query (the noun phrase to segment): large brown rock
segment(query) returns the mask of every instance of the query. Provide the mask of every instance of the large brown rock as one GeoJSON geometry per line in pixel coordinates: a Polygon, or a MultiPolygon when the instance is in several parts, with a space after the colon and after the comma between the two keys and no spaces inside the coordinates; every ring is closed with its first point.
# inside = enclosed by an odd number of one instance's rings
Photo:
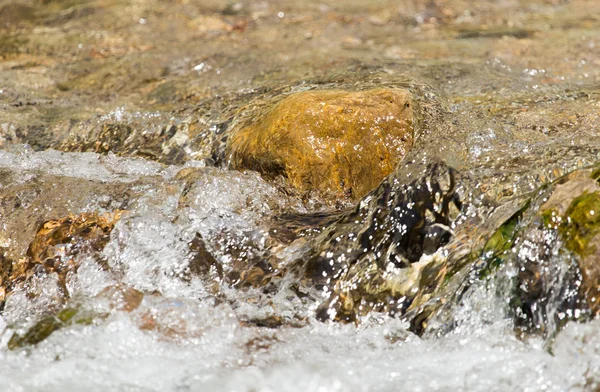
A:
{"type": "Polygon", "coordinates": [[[236,169],[249,169],[259,171],[265,178],[272,179],[282,176],[287,179],[287,184],[304,195],[315,195],[323,197],[328,201],[346,200],[356,201],[375,188],[396,166],[413,144],[413,104],[410,93],[405,90],[388,88],[380,88],[364,91],[354,91],[326,90],[301,92],[290,95],[278,103],[261,117],[234,132],[228,141],[227,150],[231,166],[236,169]]]}

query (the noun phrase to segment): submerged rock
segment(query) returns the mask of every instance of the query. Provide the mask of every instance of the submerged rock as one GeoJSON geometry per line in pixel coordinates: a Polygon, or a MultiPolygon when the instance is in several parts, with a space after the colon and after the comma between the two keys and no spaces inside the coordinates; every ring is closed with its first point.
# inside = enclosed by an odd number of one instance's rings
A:
{"type": "Polygon", "coordinates": [[[160,340],[183,342],[201,338],[216,327],[224,327],[232,331],[239,327],[239,322],[231,311],[228,305],[215,301],[200,306],[192,300],[181,298],[172,298],[164,297],[159,294],[145,294],[124,284],[110,285],[92,298],[79,297],[69,300],[61,310],[44,315],[31,325],[20,331],[18,325],[10,325],[9,329],[14,332],[7,343],[8,349],[13,350],[34,346],[44,341],[55,332],[64,329],[80,329],[87,326],[92,328],[110,322],[111,314],[126,313],[134,325],[142,331],[150,333],[160,340]]]}
{"type": "Polygon", "coordinates": [[[122,285],[108,286],[95,297],[96,303],[95,307],[91,308],[84,302],[73,301],[67,306],[55,314],[44,316],[22,334],[15,333],[7,343],[7,347],[12,350],[22,347],[38,344],[47,338],[54,332],[62,328],[74,325],[90,325],[105,319],[108,317],[111,311],[118,311],[131,312],[139,307],[144,297],[144,294],[130,287],[122,285]]]}
{"type": "Polygon", "coordinates": [[[114,225],[120,218],[123,212],[118,210],[112,213],[99,214],[95,213],[85,213],[70,216],[60,219],[47,221],[42,224],[28,250],[27,254],[33,264],[43,264],[52,269],[60,268],[52,260],[63,259],[77,252],[82,248],[88,247],[96,251],[101,250],[108,240],[109,235],[114,225]],[[67,245],[66,247],[58,248],[62,245],[67,245]]]}
{"type": "Polygon", "coordinates": [[[269,216],[291,207],[275,188],[266,183],[257,173],[244,173],[213,168],[189,168],[181,170],[175,178],[182,182],[182,190],[178,202],[178,212],[187,225],[198,227],[197,220],[204,221],[213,217],[219,217],[211,230],[197,230],[189,242],[189,272],[193,275],[204,277],[208,286],[216,291],[216,282],[223,281],[235,287],[240,288],[265,286],[269,281],[269,274],[276,270],[277,264],[269,249],[275,245],[269,234],[269,226],[262,222],[268,220],[269,216]],[[216,193],[220,196],[218,202],[211,200],[216,193]]]}
{"type": "Polygon", "coordinates": [[[572,176],[563,184],[559,184],[549,200],[542,207],[542,216],[547,226],[556,229],[567,250],[575,255],[579,269],[580,279],[579,293],[582,300],[594,317],[600,312],[600,185],[597,180],[598,173],[594,172],[589,175],[589,170],[579,171],[579,176],[572,176]]]}
{"type": "Polygon", "coordinates": [[[440,161],[426,166],[416,164],[412,172],[420,176],[411,181],[396,174],[385,180],[377,189],[362,200],[356,209],[344,215],[324,231],[316,240],[318,244],[302,269],[307,285],[321,289],[327,300],[317,310],[318,318],[345,321],[353,321],[371,311],[387,312],[391,314],[402,314],[411,307],[429,298],[437,289],[446,274],[446,261],[444,256],[436,253],[453,235],[449,225],[458,214],[462,205],[456,193],[455,171],[440,161]]]}
{"type": "Polygon", "coordinates": [[[95,213],[83,213],[79,215],[73,215],[60,219],[46,221],[39,228],[27,251],[26,257],[11,262],[5,261],[2,270],[0,282],[2,286],[2,296],[0,300],[4,301],[4,295],[9,293],[17,285],[28,280],[36,274],[57,274],[60,288],[64,296],[67,296],[66,281],[67,275],[71,272],[76,272],[79,265],[78,259],[82,253],[100,252],[108,241],[111,232],[115,224],[121,218],[122,212],[118,210],[112,213],[99,214],[95,213]]]}
{"type": "Polygon", "coordinates": [[[7,347],[12,350],[23,347],[38,344],[50,336],[54,332],[66,326],[77,324],[82,325],[91,324],[94,316],[90,314],[84,314],[75,308],[66,308],[54,315],[45,316],[41,319],[22,335],[14,333],[11,338],[7,343],[7,347]]]}
{"type": "Polygon", "coordinates": [[[551,340],[569,320],[586,321],[596,317],[600,310],[600,258],[600,220],[597,216],[600,205],[600,187],[594,167],[574,171],[539,189],[509,218],[499,224],[497,230],[490,235],[485,245],[467,256],[461,263],[466,268],[455,276],[458,281],[447,285],[449,289],[438,293],[439,303],[445,302],[445,306],[433,306],[424,317],[429,318],[433,313],[438,333],[452,328],[460,322],[457,309],[478,291],[484,292],[486,296],[497,297],[505,306],[503,310],[504,316],[512,320],[515,329],[522,334],[536,334],[551,340]]]}
{"type": "Polygon", "coordinates": [[[379,185],[384,178],[391,173],[408,150],[412,147],[414,139],[413,124],[413,103],[410,93],[406,90],[391,88],[378,88],[365,91],[317,90],[290,94],[260,118],[233,133],[228,141],[227,152],[232,168],[257,170],[267,179],[285,178],[288,185],[303,195],[316,194],[331,202],[342,200],[357,201],[379,185]]]}

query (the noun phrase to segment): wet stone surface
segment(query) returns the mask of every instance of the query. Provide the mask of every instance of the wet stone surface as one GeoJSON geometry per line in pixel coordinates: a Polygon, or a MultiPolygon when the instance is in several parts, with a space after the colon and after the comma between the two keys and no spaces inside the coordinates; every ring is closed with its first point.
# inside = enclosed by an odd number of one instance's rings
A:
{"type": "Polygon", "coordinates": [[[264,116],[253,124],[234,132],[228,140],[227,157],[232,168],[255,170],[272,179],[282,176],[287,179],[288,185],[303,194],[319,193],[328,201],[357,201],[376,187],[386,176],[390,174],[413,144],[414,137],[412,99],[407,91],[390,89],[376,89],[357,92],[332,90],[317,90],[295,93],[283,99],[264,116]]]}
{"type": "Polygon", "coordinates": [[[422,177],[407,183],[404,178],[390,177],[354,210],[328,228],[317,240],[319,244],[313,257],[307,262],[305,274],[312,284],[323,289],[330,297],[317,311],[317,318],[354,320],[358,314],[365,314],[373,310],[401,314],[415,302],[419,303],[430,296],[441,282],[445,274],[444,256],[436,257],[435,252],[450,240],[453,232],[448,225],[457,217],[461,204],[455,193],[455,173],[441,162],[421,168],[422,177]]]}

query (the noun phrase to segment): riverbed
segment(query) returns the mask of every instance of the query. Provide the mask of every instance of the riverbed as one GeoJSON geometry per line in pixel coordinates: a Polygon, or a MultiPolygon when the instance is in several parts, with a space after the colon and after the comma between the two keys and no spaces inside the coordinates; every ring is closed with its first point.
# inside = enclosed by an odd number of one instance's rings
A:
{"type": "Polygon", "coordinates": [[[600,388],[600,325],[593,305],[577,290],[597,283],[584,270],[596,250],[569,241],[580,237],[557,216],[575,211],[570,198],[595,192],[600,155],[600,3],[594,0],[378,1],[222,1],[0,0],[0,363],[0,391],[401,391],[593,391],[600,388]],[[300,92],[327,90],[367,91],[380,88],[404,89],[413,95],[418,113],[413,146],[381,186],[358,201],[347,199],[330,201],[290,190],[286,182],[248,170],[234,170],[227,158],[227,140],[240,125],[259,118],[284,97],[300,92]],[[450,237],[430,252],[422,251],[411,264],[441,262],[444,275],[432,288],[420,286],[406,309],[371,308],[344,318],[323,319],[319,311],[335,297],[335,289],[310,284],[299,271],[320,252],[340,256],[366,223],[356,216],[394,216],[395,207],[419,212],[420,191],[442,183],[446,172],[452,180],[447,203],[454,205],[442,225],[450,237]],[[390,183],[395,205],[373,204],[390,183]],[[548,227],[547,206],[557,207],[554,222],[548,227]]]}

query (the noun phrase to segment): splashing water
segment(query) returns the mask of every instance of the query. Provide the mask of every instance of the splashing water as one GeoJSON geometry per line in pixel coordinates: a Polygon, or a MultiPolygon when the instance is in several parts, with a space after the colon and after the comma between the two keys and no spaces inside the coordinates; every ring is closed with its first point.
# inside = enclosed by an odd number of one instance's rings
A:
{"type": "MultiPolygon", "coordinates": [[[[328,1],[214,2],[99,1],[73,2],[24,0],[19,2],[0,1],[0,322],[0,391],[433,391],[592,391],[600,389],[600,328],[595,291],[600,205],[597,162],[600,158],[599,101],[598,1],[593,0],[449,1],[365,1],[343,3],[328,1]],[[259,117],[290,94],[315,90],[366,91],[381,88],[404,88],[414,97],[414,146],[385,181],[354,206],[339,200],[331,210],[315,195],[298,195],[285,186],[285,179],[264,179],[255,172],[229,170],[225,144],[233,129],[259,117]]],[[[381,146],[389,151],[405,148],[396,139],[381,146]]],[[[325,148],[322,140],[310,139],[313,148],[325,148]]]]}

